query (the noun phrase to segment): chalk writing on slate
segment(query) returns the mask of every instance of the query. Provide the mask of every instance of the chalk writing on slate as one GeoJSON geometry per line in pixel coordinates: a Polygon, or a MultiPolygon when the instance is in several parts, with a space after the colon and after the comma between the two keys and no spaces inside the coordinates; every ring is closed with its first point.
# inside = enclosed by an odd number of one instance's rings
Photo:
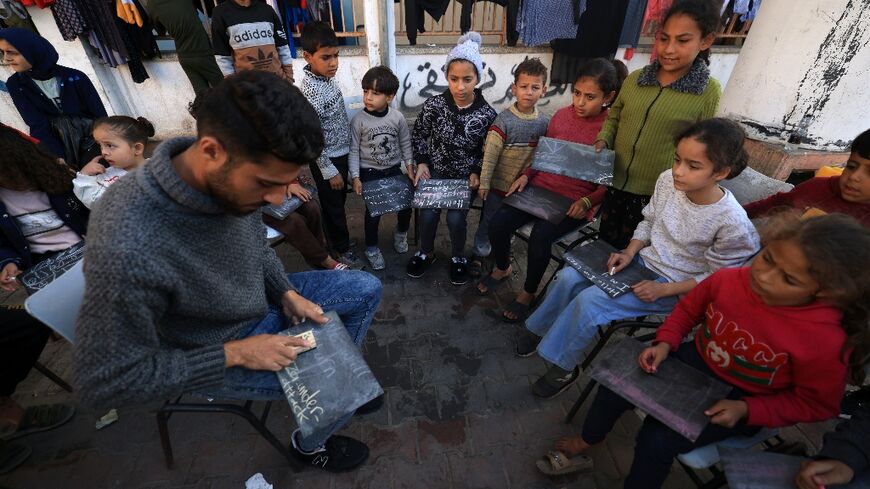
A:
{"type": "MultiPolygon", "coordinates": [[[[286,197],[283,203],[279,205],[273,205],[263,206],[261,209],[263,213],[271,216],[277,219],[283,220],[293,212],[297,210],[303,203],[299,197],[293,195],[289,197],[286,197]]],[[[301,186],[310,192],[312,199],[318,194],[315,186],[310,184],[304,184],[301,186]]]]}
{"type": "Polygon", "coordinates": [[[363,182],[362,187],[363,196],[369,213],[374,217],[409,208],[411,207],[413,196],[413,184],[407,176],[403,175],[398,175],[389,177],[363,182]]]}
{"type": "Polygon", "coordinates": [[[461,179],[430,179],[419,181],[414,195],[413,208],[467,209],[470,207],[472,196],[467,180],[461,179]]]}
{"type": "Polygon", "coordinates": [[[637,358],[645,346],[634,338],[626,338],[616,344],[609,345],[597,356],[589,375],[602,385],[610,389],[653,417],[690,440],[695,441],[710,420],[703,412],[718,401],[725,398],[731,390],[730,386],[674,358],[668,358],[658,367],[656,374],[649,374],[640,369],[637,358]]]}
{"type": "Polygon", "coordinates": [[[64,250],[51,258],[44,260],[28,269],[17,278],[24,286],[28,293],[32,294],[52,281],[74,266],[84,256],[85,244],[84,240],[64,250]]]}
{"type": "Polygon", "coordinates": [[[504,199],[503,204],[511,206],[539,218],[544,219],[554,224],[559,224],[566,216],[566,212],[574,202],[569,198],[547,189],[531,185],[527,185],[522,192],[515,192],[504,199]]]}
{"type": "Polygon", "coordinates": [[[564,258],[569,264],[611,297],[616,298],[631,291],[631,286],[643,280],[655,280],[658,275],[634,261],[611,277],[606,265],[611,253],[618,251],[603,240],[596,240],[583,245],[565,254],[564,258]]]}
{"type": "Polygon", "coordinates": [[[614,168],[615,154],[612,150],[604,149],[599,153],[591,146],[541,136],[533,157],[532,168],[544,172],[562,175],[595,183],[609,185],[612,181],[614,168]]]}
{"type": "Polygon", "coordinates": [[[384,392],[363,358],[359,347],[353,343],[338,315],[333,310],[325,314],[331,320],[322,326],[307,320],[278,334],[290,336],[312,330],[317,347],[298,356],[295,362],[277,373],[281,385],[303,436],[308,436],[320,429],[326,427],[384,392]]]}
{"type": "MultiPolygon", "coordinates": [[[[749,449],[736,449],[719,446],[718,450],[729,488],[734,489],[793,489],[795,476],[800,469],[801,463],[807,459],[800,457],[749,449]]],[[[870,489],[870,472],[865,471],[854,478],[852,482],[844,485],[837,485],[837,489],[870,489]]]]}

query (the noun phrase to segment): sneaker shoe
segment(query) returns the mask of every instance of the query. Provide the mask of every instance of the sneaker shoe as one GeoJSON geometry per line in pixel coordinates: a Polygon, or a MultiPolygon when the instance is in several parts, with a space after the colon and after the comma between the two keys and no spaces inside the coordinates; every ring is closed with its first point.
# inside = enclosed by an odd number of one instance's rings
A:
{"type": "Polygon", "coordinates": [[[466,284],[469,279],[469,273],[467,261],[466,257],[453,257],[451,266],[449,272],[449,277],[452,284],[459,286],[466,284]]]}
{"type": "Polygon", "coordinates": [[[579,367],[575,367],[571,372],[554,365],[553,364],[548,371],[533,384],[532,389],[534,395],[541,398],[550,399],[555,397],[569,388],[579,377],[579,367]]]}
{"type": "Polygon", "coordinates": [[[406,269],[407,275],[413,278],[420,278],[435,261],[435,256],[423,254],[422,252],[418,251],[412,258],[407,265],[406,269]]]}
{"type": "Polygon", "coordinates": [[[865,387],[849,392],[844,396],[841,402],[840,413],[839,417],[843,419],[850,419],[861,406],[866,406],[870,405],[870,388],[866,387],[865,387]]]}
{"type": "Polygon", "coordinates": [[[339,255],[338,260],[345,264],[354,269],[361,269],[365,267],[365,262],[352,250],[348,250],[348,251],[339,255]]]}
{"type": "Polygon", "coordinates": [[[393,237],[393,245],[396,252],[402,254],[407,252],[409,248],[407,238],[408,232],[403,232],[395,231],[393,237]]]}
{"type": "Polygon", "coordinates": [[[354,469],[363,463],[368,458],[369,450],[366,444],[352,438],[340,435],[333,435],[326,441],[324,445],[310,453],[302,451],[297,445],[296,438],[300,430],[296,429],[291,436],[291,454],[304,465],[320,468],[329,472],[342,472],[354,469]]]}
{"type": "Polygon", "coordinates": [[[517,333],[516,346],[516,352],[519,357],[528,357],[534,355],[536,352],[537,347],[542,338],[536,335],[524,327],[517,333]]]}
{"type": "Polygon", "coordinates": [[[366,257],[371,265],[373,270],[381,270],[385,269],[385,263],[384,258],[380,250],[377,248],[371,251],[367,250],[365,252],[366,257]]]}

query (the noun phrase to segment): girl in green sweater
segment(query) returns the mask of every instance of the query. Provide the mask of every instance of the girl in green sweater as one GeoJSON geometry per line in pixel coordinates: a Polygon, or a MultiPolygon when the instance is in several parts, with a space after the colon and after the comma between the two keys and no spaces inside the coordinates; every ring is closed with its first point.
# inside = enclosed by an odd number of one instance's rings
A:
{"type": "Polygon", "coordinates": [[[709,74],[709,51],[719,25],[719,9],[709,0],[676,0],[666,14],[661,31],[657,35],[655,48],[657,57],[652,63],[628,76],[595,142],[595,149],[612,148],[616,154],[613,181],[605,196],[601,211],[600,236],[619,250],[626,246],[636,226],[643,218],[641,211],[650,200],[658,175],[673,165],[675,151],[674,136],[691,123],[714,116],[720,97],[720,84],[709,74]]]}

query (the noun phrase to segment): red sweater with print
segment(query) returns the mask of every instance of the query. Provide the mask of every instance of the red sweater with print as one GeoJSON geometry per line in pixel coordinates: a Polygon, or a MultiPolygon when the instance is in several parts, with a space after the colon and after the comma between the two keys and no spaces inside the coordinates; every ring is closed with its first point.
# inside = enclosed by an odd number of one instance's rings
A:
{"type": "Polygon", "coordinates": [[[793,208],[803,212],[811,208],[816,208],[828,213],[841,213],[849,215],[857,219],[865,226],[870,227],[870,204],[861,204],[849,202],[843,199],[839,186],[840,176],[813,178],[797,186],[789,192],[781,192],[762,200],[745,205],[745,209],[750,218],[761,216],[777,208],[784,207],[793,208]]]}
{"type": "Polygon", "coordinates": [[[747,424],[774,427],[788,426],[800,422],[820,421],[836,416],[839,411],[839,400],[844,392],[847,368],[841,353],[847,335],[840,325],[842,314],[838,309],[820,302],[798,307],[767,306],[750,287],[750,268],[721,269],[696,286],[677,305],[657,333],[656,340],[668,343],[675,351],[682,340],[699,322],[703,321],[695,336],[695,345],[707,365],[722,380],[752,394],[742,399],[748,404],[747,424]]]}
{"type": "MultiPolygon", "coordinates": [[[[545,136],[551,138],[589,145],[593,144],[607,116],[607,110],[603,110],[598,116],[591,118],[581,118],[576,115],[571,105],[556,112],[550,121],[545,136]]],[[[576,201],[583,197],[589,198],[594,210],[602,201],[606,190],[605,186],[565,176],[542,172],[528,168],[525,172],[529,179],[529,184],[547,189],[576,201]]],[[[586,217],[590,219],[594,216],[594,212],[591,208],[586,217]]]]}

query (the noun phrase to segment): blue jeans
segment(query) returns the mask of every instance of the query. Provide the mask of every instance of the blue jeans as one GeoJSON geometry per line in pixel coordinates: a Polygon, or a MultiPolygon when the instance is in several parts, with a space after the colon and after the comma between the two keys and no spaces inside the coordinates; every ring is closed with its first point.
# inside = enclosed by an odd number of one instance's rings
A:
{"type": "Polygon", "coordinates": [[[489,226],[493,217],[500,208],[504,197],[490,190],[484,203],[480,216],[480,221],[474,237],[474,241],[473,254],[480,257],[490,256],[491,248],[489,237],[489,226]]]}
{"type": "MultiPolygon", "coordinates": [[[[526,320],[526,326],[532,333],[543,337],[537,348],[538,354],[547,361],[565,370],[571,370],[578,365],[583,354],[594,338],[598,328],[612,321],[646,315],[666,313],[670,312],[676,304],[677,297],[664,297],[650,303],[641,301],[632,293],[627,293],[617,298],[612,298],[573,268],[567,265],[556,276],[550,286],[544,301],[526,320]]],[[[659,277],[656,281],[664,283],[669,281],[665,278],[659,277]]],[[[634,258],[641,263],[640,257],[634,258]]]]}
{"type": "Polygon", "coordinates": [[[467,219],[468,209],[420,209],[419,214],[420,224],[421,240],[420,251],[427,255],[431,255],[434,251],[434,246],[435,238],[442,210],[446,210],[447,218],[447,224],[451,241],[451,257],[460,257],[464,255],[464,249],[466,240],[467,228],[467,219]]]}
{"type": "MultiPolygon", "coordinates": [[[[288,275],[289,281],[303,297],[319,305],[326,311],[333,310],[337,312],[354,343],[361,345],[380,302],[382,285],[376,277],[362,271],[308,271],[288,275]]],[[[210,398],[250,400],[285,400],[286,398],[275,372],[252,370],[240,367],[227,368],[223,386],[200,394],[210,398]]],[[[283,313],[280,306],[271,306],[265,317],[251,326],[240,338],[263,334],[275,334],[289,327],[289,320],[283,313]]],[[[354,413],[349,413],[330,426],[308,437],[297,440],[299,448],[306,451],[312,451],[323,445],[332,434],[347,424],[354,413]]]]}

